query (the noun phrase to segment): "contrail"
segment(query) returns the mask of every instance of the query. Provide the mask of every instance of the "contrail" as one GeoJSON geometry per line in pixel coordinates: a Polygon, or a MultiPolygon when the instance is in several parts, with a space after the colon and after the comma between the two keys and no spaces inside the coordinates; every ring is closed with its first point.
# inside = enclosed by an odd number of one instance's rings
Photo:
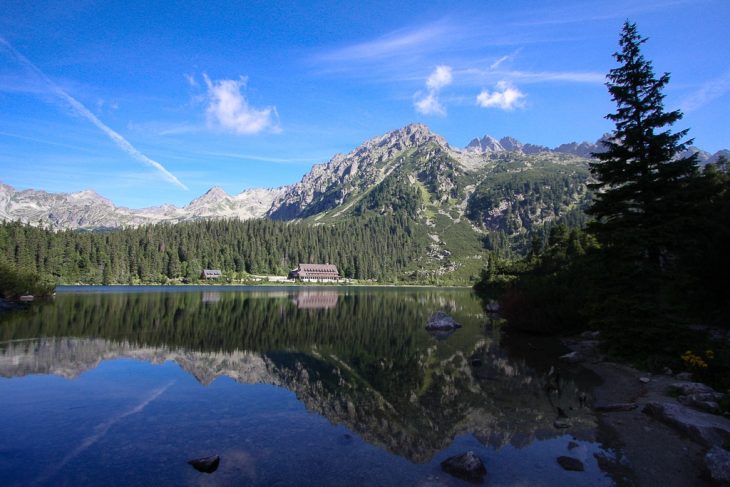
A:
{"type": "Polygon", "coordinates": [[[75,112],[85,118],[97,127],[103,132],[124,151],[137,160],[156,169],[164,175],[165,179],[183,189],[189,190],[176,176],[171,173],[160,163],[146,156],[129,143],[124,137],[106,125],[81,103],[66,92],[49,78],[37,67],[29,60],[20,53],[9,43],[4,38],[0,37],[0,45],[8,51],[22,64],[31,70],[41,79],[45,82],[54,94],[69,104],[75,112]]]}
{"type": "Polygon", "coordinates": [[[118,422],[126,417],[140,412],[150,403],[156,399],[168,389],[175,382],[173,381],[160,388],[155,390],[140,403],[136,406],[96,426],[95,431],[93,434],[85,438],[79,446],[70,452],[56,465],[50,468],[35,481],[32,485],[41,484],[48,480],[61,470],[65,465],[106,435],[110,428],[118,422]]]}

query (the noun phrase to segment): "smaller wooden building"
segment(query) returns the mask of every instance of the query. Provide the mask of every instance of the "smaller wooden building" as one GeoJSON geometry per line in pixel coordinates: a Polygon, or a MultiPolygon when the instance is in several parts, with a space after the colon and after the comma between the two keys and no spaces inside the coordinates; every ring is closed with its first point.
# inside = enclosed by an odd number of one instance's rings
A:
{"type": "Polygon", "coordinates": [[[222,277],[222,271],[217,269],[204,269],[201,274],[201,279],[207,279],[205,280],[214,279],[218,279],[222,277]]]}
{"type": "Polygon", "coordinates": [[[306,282],[335,282],[341,280],[337,266],[330,264],[304,264],[300,263],[297,267],[290,272],[288,276],[289,278],[306,282]]]}

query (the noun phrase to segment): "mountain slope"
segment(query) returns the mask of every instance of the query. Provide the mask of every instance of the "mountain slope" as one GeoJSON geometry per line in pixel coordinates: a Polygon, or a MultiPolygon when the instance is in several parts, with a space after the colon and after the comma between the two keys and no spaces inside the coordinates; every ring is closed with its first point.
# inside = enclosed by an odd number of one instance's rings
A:
{"type": "MultiPolygon", "coordinates": [[[[313,218],[322,221],[368,208],[372,211],[376,195],[381,207],[385,202],[381,191],[359,207],[357,203],[391,175],[403,185],[407,181],[421,196],[421,213],[429,215],[440,210],[456,217],[475,215],[475,204],[468,201],[472,192],[493,173],[529,173],[539,167],[540,173],[551,172],[551,166],[563,175],[566,165],[585,165],[590,154],[600,149],[600,140],[593,144],[587,142],[563,144],[553,149],[537,145],[523,143],[511,137],[495,138],[488,135],[474,139],[463,149],[452,148],[446,141],[421,124],[412,124],[365,142],[346,155],[338,154],[326,163],[316,165],[297,183],[272,189],[250,189],[236,195],[228,195],[218,186],[181,208],[171,205],[139,209],[117,207],[109,200],[90,190],[74,193],[52,193],[34,190],[17,191],[10,186],[0,183],[0,220],[39,224],[55,229],[107,229],[165,222],[173,223],[208,218],[235,218],[244,219],[265,217],[281,220],[313,218]]],[[[504,222],[494,226],[483,212],[502,211],[503,203],[490,208],[482,208],[474,223],[488,230],[506,229],[504,222]]],[[[721,156],[730,154],[726,149],[713,155],[691,146],[688,151],[697,152],[700,164],[713,163],[721,156]]],[[[385,183],[393,190],[393,181],[385,183]]],[[[515,210],[516,199],[509,204],[515,210]]],[[[575,197],[575,188],[569,190],[575,197]]]]}
{"type": "MultiPolygon", "coordinates": [[[[56,229],[108,229],[166,222],[174,223],[221,218],[238,219],[264,218],[318,225],[338,223],[342,228],[368,226],[367,222],[385,215],[395,217],[399,228],[417,228],[419,248],[428,248],[419,260],[401,263],[401,273],[408,269],[410,278],[443,280],[462,283],[476,278],[484,264],[487,250],[509,253],[526,251],[533,235],[543,238],[555,223],[582,224],[590,197],[586,184],[590,180],[589,159],[583,156],[599,149],[600,143],[564,144],[554,149],[523,143],[511,137],[498,139],[488,136],[473,140],[465,149],[454,148],[423,124],[413,124],[367,141],[347,154],[338,154],[325,164],[316,165],[298,183],[273,189],[249,189],[237,195],[229,195],[216,186],[181,209],[171,205],[136,210],[118,207],[92,191],[67,194],[53,194],[35,190],[16,191],[9,186],[0,184],[0,219],[15,220],[56,229]]],[[[276,262],[263,263],[257,272],[280,272],[282,263],[291,256],[284,255],[276,262]]],[[[717,159],[723,152],[711,156],[692,147],[703,161],[717,159]]],[[[339,259],[353,264],[351,252],[341,248],[339,259]]],[[[163,269],[168,278],[175,277],[163,269]]]]}

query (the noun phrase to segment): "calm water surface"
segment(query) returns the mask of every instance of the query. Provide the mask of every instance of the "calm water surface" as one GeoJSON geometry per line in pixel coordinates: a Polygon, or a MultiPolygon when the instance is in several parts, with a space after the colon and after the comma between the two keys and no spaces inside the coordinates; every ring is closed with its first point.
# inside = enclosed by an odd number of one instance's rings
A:
{"type": "Polygon", "coordinates": [[[0,318],[0,477],[2,485],[158,485],[313,485],[453,486],[470,485],[443,472],[438,464],[446,458],[472,449],[485,461],[490,486],[614,485],[601,467],[616,460],[616,454],[595,442],[595,417],[578,404],[578,393],[590,385],[554,361],[555,352],[523,339],[507,344],[498,321],[484,313],[482,304],[469,290],[319,288],[204,288],[63,288],[54,303],[0,318]],[[435,311],[445,311],[464,326],[450,335],[429,335],[424,325],[435,311]],[[212,474],[199,473],[186,463],[187,459],[220,454],[220,467],[212,474]],[[583,460],[586,472],[565,472],[555,460],[563,454],[583,460]],[[554,428],[558,407],[568,413],[568,428],[554,428]]]}

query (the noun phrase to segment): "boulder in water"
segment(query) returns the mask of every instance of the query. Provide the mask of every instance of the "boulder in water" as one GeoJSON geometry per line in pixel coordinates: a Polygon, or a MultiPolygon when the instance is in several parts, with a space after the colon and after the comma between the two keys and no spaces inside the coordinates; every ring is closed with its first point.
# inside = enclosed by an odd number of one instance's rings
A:
{"type": "Polygon", "coordinates": [[[460,455],[450,457],[441,462],[441,466],[444,471],[460,479],[476,484],[480,484],[484,482],[484,477],[487,473],[485,466],[479,457],[473,451],[469,451],[460,455]]]}
{"type": "Polygon", "coordinates": [[[559,465],[564,469],[568,471],[584,471],[584,464],[578,459],[573,457],[565,456],[561,456],[556,459],[559,465]]]}
{"type": "Polygon", "coordinates": [[[214,455],[215,456],[204,457],[196,459],[189,460],[188,463],[194,467],[198,471],[209,474],[215,472],[219,466],[220,462],[220,456],[214,455]]]}
{"type": "Polygon", "coordinates": [[[427,323],[426,328],[428,330],[436,330],[440,331],[447,330],[453,330],[462,326],[446,313],[442,311],[438,311],[430,316],[427,323]]]}

